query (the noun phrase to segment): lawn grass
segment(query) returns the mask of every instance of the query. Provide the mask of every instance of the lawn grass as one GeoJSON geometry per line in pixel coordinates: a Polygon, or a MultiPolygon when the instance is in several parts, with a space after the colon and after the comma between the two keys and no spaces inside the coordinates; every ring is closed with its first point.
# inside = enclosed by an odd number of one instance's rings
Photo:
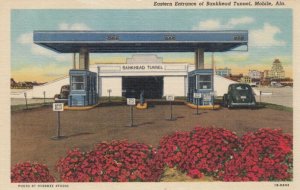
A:
{"type": "Polygon", "coordinates": [[[293,109],[294,108],[285,106],[274,104],[263,102],[259,103],[258,104],[259,107],[268,108],[276,110],[291,112],[293,112],[293,109]]]}
{"type": "MultiPolygon", "coordinates": [[[[293,108],[291,107],[284,106],[270,103],[262,102],[257,102],[257,108],[259,109],[263,108],[267,108],[277,110],[291,112],[293,112],[293,108]]],[[[214,101],[215,104],[223,105],[223,101],[221,97],[217,97],[214,101]]]]}
{"type": "Polygon", "coordinates": [[[28,104],[26,108],[26,105],[22,104],[23,105],[11,105],[11,112],[26,110],[30,110],[46,106],[48,107],[52,105],[52,102],[48,102],[44,103],[40,103],[28,104]]]}
{"type": "Polygon", "coordinates": [[[109,102],[109,100],[112,102],[121,102],[126,101],[126,98],[124,97],[110,96],[112,97],[102,96],[104,97],[100,97],[99,100],[100,104],[102,102],[109,102]]]}
{"type": "MultiPolygon", "coordinates": [[[[258,104],[258,109],[265,108],[266,108],[283,111],[292,112],[293,112],[293,108],[285,106],[274,104],[263,102],[259,103],[258,101],[257,106],[258,104]]],[[[45,106],[49,106],[52,105],[52,102],[47,102],[45,103],[38,103],[28,104],[28,110],[38,108],[45,106]]],[[[11,111],[14,112],[14,111],[27,110],[26,105],[22,104],[23,105],[12,105],[11,107],[11,111]]],[[[126,98],[124,97],[110,97],[110,101],[113,102],[126,102],[126,98]]],[[[99,100],[100,103],[107,102],[109,102],[109,97],[101,97],[99,100]]],[[[220,98],[216,98],[214,101],[215,104],[222,105],[222,99],[220,98]]],[[[177,97],[174,99],[179,100],[186,100],[186,97],[177,97]]]]}

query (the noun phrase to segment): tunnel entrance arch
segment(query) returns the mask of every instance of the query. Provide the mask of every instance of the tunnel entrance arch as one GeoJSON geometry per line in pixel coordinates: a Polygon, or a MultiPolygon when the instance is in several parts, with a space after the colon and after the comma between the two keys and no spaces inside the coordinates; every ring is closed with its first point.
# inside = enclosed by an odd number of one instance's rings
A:
{"type": "Polygon", "coordinates": [[[143,92],[144,94],[144,98],[151,99],[161,99],[163,95],[163,76],[125,76],[127,77],[122,77],[122,96],[124,97],[128,97],[139,98],[141,93],[143,92]]]}

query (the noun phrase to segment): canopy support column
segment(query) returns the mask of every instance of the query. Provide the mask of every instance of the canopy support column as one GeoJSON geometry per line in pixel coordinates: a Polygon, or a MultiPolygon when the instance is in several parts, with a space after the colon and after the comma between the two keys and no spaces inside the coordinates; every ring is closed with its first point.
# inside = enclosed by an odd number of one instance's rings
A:
{"type": "Polygon", "coordinates": [[[89,70],[89,53],[87,48],[81,48],[79,54],[79,70],[89,70]]]}
{"type": "Polygon", "coordinates": [[[76,53],[73,53],[73,69],[76,69],[76,53]]]}
{"type": "Polygon", "coordinates": [[[195,68],[196,70],[200,69],[204,69],[204,50],[202,49],[196,49],[195,54],[195,68]]]}

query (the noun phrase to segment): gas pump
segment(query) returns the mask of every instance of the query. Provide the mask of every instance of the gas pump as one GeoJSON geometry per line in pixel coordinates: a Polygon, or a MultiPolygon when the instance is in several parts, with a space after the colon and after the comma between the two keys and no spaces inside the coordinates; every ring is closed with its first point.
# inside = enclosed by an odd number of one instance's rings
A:
{"type": "Polygon", "coordinates": [[[194,98],[193,94],[196,93],[201,93],[201,98],[199,104],[201,106],[209,105],[213,105],[214,103],[214,94],[213,75],[213,69],[197,69],[199,70],[195,70],[188,73],[188,92],[187,101],[193,104],[197,104],[197,99],[194,98]]]}
{"type": "Polygon", "coordinates": [[[71,70],[69,71],[70,81],[70,93],[68,97],[68,106],[72,107],[73,106],[88,106],[97,104],[98,98],[96,86],[97,84],[97,73],[85,70],[71,70]]]}

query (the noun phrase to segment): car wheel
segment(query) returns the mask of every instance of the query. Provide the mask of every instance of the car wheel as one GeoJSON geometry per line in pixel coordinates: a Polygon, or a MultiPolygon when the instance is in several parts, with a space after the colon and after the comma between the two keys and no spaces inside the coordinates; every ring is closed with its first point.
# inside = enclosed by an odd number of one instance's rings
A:
{"type": "Polygon", "coordinates": [[[228,100],[227,104],[227,108],[230,109],[232,108],[232,100],[228,100]]]}
{"type": "Polygon", "coordinates": [[[258,109],[256,102],[253,102],[254,104],[255,105],[250,108],[253,110],[258,109]]]}
{"type": "Polygon", "coordinates": [[[227,96],[224,95],[223,98],[223,106],[226,107],[228,106],[227,100],[227,96]]]}
{"type": "Polygon", "coordinates": [[[228,105],[227,100],[224,100],[223,103],[223,107],[227,107],[228,105]]]}

